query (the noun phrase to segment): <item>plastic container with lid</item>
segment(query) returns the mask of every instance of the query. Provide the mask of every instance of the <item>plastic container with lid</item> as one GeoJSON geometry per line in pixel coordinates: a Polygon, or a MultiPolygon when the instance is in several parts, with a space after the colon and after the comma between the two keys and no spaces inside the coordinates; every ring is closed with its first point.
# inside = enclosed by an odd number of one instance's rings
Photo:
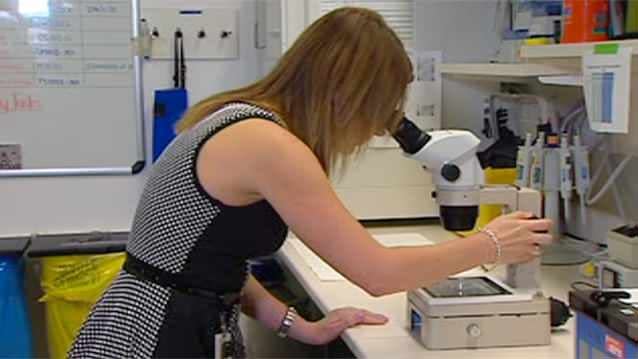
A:
{"type": "Polygon", "coordinates": [[[563,5],[563,11],[564,17],[563,24],[562,43],[574,43],[600,41],[608,40],[609,22],[609,0],[564,0],[563,5]]]}
{"type": "Polygon", "coordinates": [[[23,254],[28,247],[29,239],[0,239],[0,358],[32,358],[32,340],[30,323],[24,291],[23,254]]]}
{"type": "Polygon", "coordinates": [[[81,326],[89,314],[91,309],[121,270],[125,257],[124,253],[129,234],[124,232],[114,233],[93,232],[85,234],[53,235],[38,236],[34,239],[29,250],[29,257],[42,260],[41,286],[45,295],[39,300],[45,303],[48,349],[50,359],[64,359],[74,340],[81,326]]]}

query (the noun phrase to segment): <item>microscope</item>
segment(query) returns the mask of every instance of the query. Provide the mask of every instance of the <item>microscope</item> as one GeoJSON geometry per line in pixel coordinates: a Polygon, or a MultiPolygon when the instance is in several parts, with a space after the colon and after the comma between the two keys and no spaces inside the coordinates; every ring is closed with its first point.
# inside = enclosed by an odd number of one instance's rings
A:
{"type": "MultiPolygon", "coordinates": [[[[540,290],[540,259],[527,263],[507,266],[504,278],[484,273],[463,273],[429,287],[408,291],[407,320],[411,334],[428,349],[452,349],[549,345],[551,332],[550,303],[540,290]]],[[[476,154],[480,140],[470,132],[458,130],[443,130],[426,133],[405,117],[393,136],[407,156],[419,162],[432,173],[435,190],[433,194],[440,208],[440,216],[443,227],[451,231],[465,231],[473,229],[479,214],[479,204],[501,204],[506,211],[528,211],[541,218],[542,199],[539,191],[507,185],[489,186],[484,185],[483,170],[476,154]]]]}

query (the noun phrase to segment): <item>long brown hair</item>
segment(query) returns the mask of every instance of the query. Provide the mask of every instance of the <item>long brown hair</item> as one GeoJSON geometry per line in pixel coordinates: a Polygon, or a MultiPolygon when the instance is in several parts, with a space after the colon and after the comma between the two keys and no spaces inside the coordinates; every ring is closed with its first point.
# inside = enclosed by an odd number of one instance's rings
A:
{"type": "Polygon", "coordinates": [[[273,111],[284,121],[290,131],[307,145],[315,153],[327,174],[333,169],[338,161],[360,150],[376,133],[394,130],[401,119],[408,85],[412,78],[412,65],[399,38],[378,13],[362,8],[347,7],[335,10],[321,17],[303,32],[270,73],[262,79],[248,86],[209,97],[191,108],[177,126],[178,131],[184,131],[227,104],[236,101],[251,103],[273,111]]]}

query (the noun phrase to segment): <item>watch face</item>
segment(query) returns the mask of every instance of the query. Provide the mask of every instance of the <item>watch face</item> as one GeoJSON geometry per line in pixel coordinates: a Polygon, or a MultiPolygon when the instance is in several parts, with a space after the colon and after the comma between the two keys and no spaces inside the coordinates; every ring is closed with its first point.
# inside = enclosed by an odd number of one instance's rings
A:
{"type": "Polygon", "coordinates": [[[504,295],[511,295],[512,293],[490,279],[486,277],[464,277],[462,278],[450,278],[427,288],[423,288],[429,295],[435,298],[450,298],[473,297],[504,295]]]}
{"type": "Polygon", "coordinates": [[[294,308],[290,307],[286,313],[278,330],[278,335],[283,338],[287,336],[288,332],[288,331],[292,325],[295,319],[296,311],[294,308]]]}

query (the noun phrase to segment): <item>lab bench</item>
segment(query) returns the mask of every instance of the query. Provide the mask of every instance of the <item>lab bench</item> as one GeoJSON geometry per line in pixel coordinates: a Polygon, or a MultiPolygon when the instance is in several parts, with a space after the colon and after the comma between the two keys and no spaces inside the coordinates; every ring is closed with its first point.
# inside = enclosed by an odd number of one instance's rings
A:
{"type": "MultiPolygon", "coordinates": [[[[322,281],[308,265],[291,241],[287,241],[277,255],[278,259],[299,283],[310,298],[323,313],[342,307],[354,306],[385,314],[390,321],[384,326],[363,326],[349,329],[342,335],[342,339],[357,358],[466,358],[470,355],[473,359],[486,358],[515,358],[519,359],[562,358],[574,358],[574,319],[570,320],[564,327],[553,330],[550,346],[460,350],[428,351],[409,334],[406,316],[406,292],[376,298],[369,295],[349,281],[322,281]]],[[[580,279],[578,266],[543,266],[542,271],[542,288],[546,296],[555,298],[567,302],[570,283],[580,279]]],[[[439,225],[430,224],[426,225],[376,226],[367,228],[373,235],[411,233],[419,233],[435,243],[455,238],[454,234],[447,232],[439,225]]],[[[420,270],[427,270],[426,262],[420,270]]]]}

